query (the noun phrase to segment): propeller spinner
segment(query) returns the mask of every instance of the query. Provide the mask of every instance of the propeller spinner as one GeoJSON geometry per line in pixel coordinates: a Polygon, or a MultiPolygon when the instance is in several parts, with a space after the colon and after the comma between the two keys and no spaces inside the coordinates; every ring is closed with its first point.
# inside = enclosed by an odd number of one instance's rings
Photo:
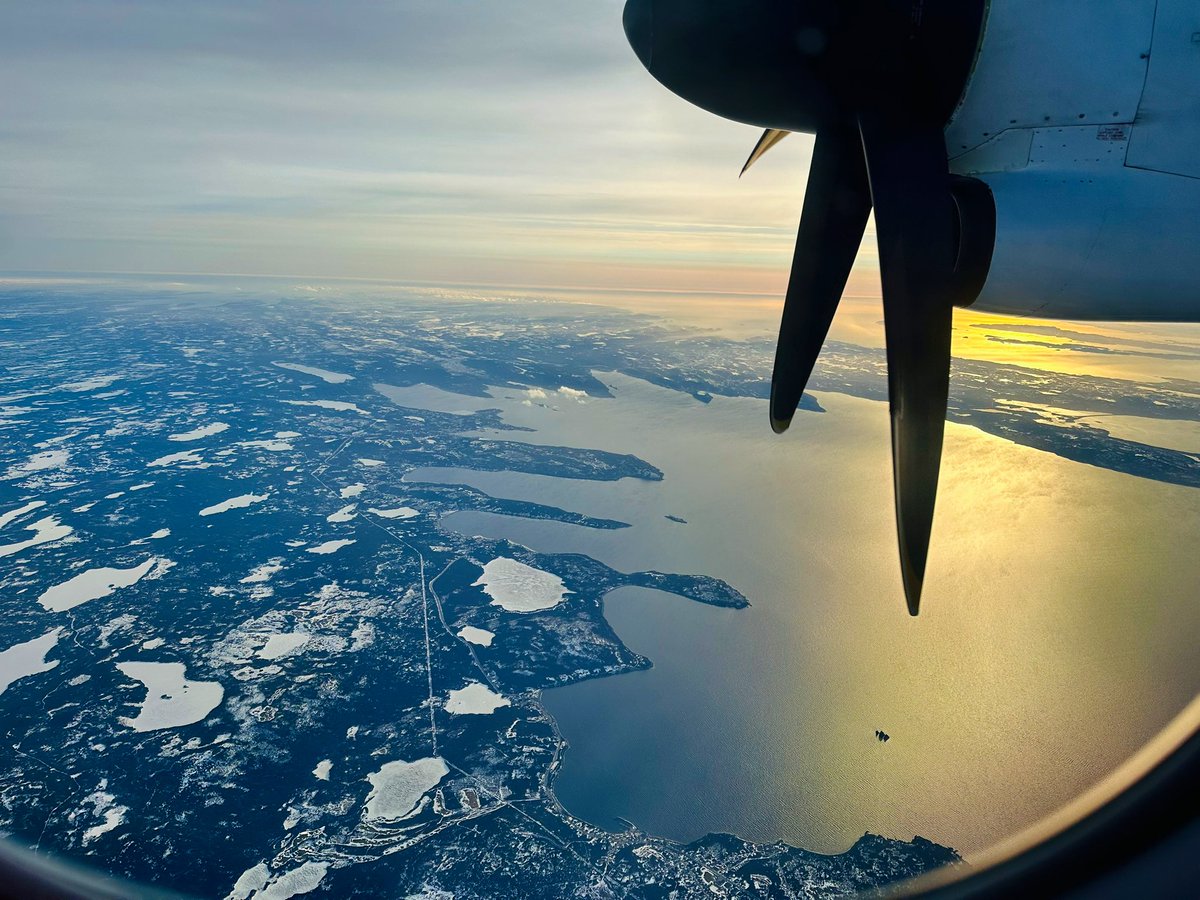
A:
{"type": "Polygon", "coordinates": [[[769,420],[777,434],[788,429],[821,350],[861,242],[869,213],[875,211],[883,293],[896,513],[902,576],[910,614],[917,615],[924,578],[938,481],[949,385],[952,306],[973,303],[986,278],[995,237],[995,208],[983,182],[950,175],[944,128],[966,84],[980,38],[985,0],[628,0],[624,14],[625,31],[638,57],[655,78],[683,98],[721,116],[767,129],[742,172],[791,131],[817,134],[783,314],[772,379],[769,420]]]}

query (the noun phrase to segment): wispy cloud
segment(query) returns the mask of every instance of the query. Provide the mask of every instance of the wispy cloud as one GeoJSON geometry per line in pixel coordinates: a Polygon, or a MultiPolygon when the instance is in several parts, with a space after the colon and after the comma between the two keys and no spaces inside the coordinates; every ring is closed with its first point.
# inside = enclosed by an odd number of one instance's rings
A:
{"type": "Polygon", "coordinates": [[[567,5],[551,0],[365,2],[57,2],[10,4],[0,14],[0,76],[7,89],[0,129],[0,269],[230,271],[510,283],[560,283],[776,292],[782,288],[800,209],[810,141],[790,140],[740,183],[736,172],[756,137],[754,130],[719,120],[668,94],[644,72],[623,40],[619,0],[567,5]]]}

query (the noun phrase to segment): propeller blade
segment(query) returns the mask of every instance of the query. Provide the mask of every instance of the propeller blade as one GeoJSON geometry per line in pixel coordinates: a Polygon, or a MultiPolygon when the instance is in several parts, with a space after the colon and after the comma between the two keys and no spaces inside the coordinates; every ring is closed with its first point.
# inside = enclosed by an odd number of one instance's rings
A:
{"type": "Polygon", "coordinates": [[[739,174],[739,178],[745,174],[747,170],[771,149],[792,132],[772,129],[767,129],[760,138],[739,174]]]}
{"type": "Polygon", "coordinates": [[[895,116],[862,115],[860,125],[876,219],[882,281],[889,384],[896,513],[902,574],[909,613],[918,613],[933,520],[948,399],[952,313],[952,289],[957,245],[957,228],[942,125],[905,123],[895,116]]]}
{"type": "Polygon", "coordinates": [[[781,323],[771,387],[770,416],[773,431],[783,433],[790,424],[825,339],[863,237],[872,202],[858,129],[844,126],[822,130],[816,140],[781,323]]]}

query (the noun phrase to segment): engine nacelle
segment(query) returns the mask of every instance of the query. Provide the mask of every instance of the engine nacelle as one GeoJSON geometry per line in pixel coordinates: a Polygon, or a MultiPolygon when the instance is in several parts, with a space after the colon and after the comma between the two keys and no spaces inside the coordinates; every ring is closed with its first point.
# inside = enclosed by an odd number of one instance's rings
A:
{"type": "Polygon", "coordinates": [[[1200,321],[1200,45],[1195,0],[1125,0],[1121,3],[1047,3],[1042,0],[994,0],[989,5],[982,40],[961,101],[945,131],[952,173],[980,180],[991,190],[995,213],[995,241],[987,278],[973,308],[1005,313],[1055,318],[1142,321],[1200,321]]]}
{"type": "Polygon", "coordinates": [[[1010,314],[1085,320],[1194,321],[1200,316],[1200,180],[1121,167],[1112,172],[1040,171],[976,174],[991,189],[996,211],[996,238],[986,282],[972,308],[1010,314]]]}

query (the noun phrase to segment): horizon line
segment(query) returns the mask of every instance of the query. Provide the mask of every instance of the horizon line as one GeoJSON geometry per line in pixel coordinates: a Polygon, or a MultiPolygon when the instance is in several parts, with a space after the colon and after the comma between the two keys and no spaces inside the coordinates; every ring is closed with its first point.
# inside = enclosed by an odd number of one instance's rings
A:
{"type": "MultiPolygon", "coordinates": [[[[480,282],[465,282],[335,275],[244,273],[187,272],[118,270],[88,270],[0,269],[0,283],[11,277],[40,277],[46,280],[69,277],[245,278],[270,280],[348,282],[396,286],[488,289],[500,291],[526,290],[547,291],[595,292],[605,294],[641,294],[663,296],[700,296],[753,298],[783,300],[784,292],[765,292],[634,287],[605,287],[593,285],[529,284],[504,285],[480,282]]],[[[847,291],[845,296],[864,298],[876,297],[878,292],[861,294],[847,291]]]]}

